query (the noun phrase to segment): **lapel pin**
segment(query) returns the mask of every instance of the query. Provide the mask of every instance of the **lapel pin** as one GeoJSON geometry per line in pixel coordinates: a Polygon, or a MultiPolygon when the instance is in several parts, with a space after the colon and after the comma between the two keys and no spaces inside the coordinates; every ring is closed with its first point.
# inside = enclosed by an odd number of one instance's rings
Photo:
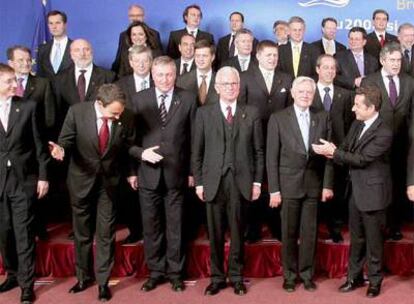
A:
{"type": "Polygon", "coordinates": [[[246,118],[246,114],[244,112],[242,115],[243,120],[244,119],[246,118]]]}
{"type": "Polygon", "coordinates": [[[315,121],[313,119],[311,123],[312,127],[315,127],[315,121]]]}
{"type": "Polygon", "coordinates": [[[122,125],[122,124],[119,120],[118,123],[119,126],[122,125]]]}
{"type": "Polygon", "coordinates": [[[18,108],[17,107],[16,112],[20,112],[20,109],[18,108]]]}

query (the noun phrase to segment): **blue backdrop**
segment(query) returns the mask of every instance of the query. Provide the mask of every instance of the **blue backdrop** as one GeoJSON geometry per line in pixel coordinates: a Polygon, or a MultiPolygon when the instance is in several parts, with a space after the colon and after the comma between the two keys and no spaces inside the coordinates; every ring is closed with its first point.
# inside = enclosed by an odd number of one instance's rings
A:
{"type": "MultiPolygon", "coordinates": [[[[68,16],[68,33],[71,38],[86,38],[92,42],[95,52],[95,62],[106,67],[111,65],[116,50],[119,33],[128,26],[127,9],[131,3],[138,3],[146,8],[146,23],[160,31],[164,45],[167,43],[169,31],[184,27],[182,20],[182,11],[188,4],[197,3],[201,6],[204,15],[201,28],[213,33],[216,41],[222,36],[228,33],[228,15],[235,10],[242,12],[245,16],[246,27],[250,28],[258,39],[273,38],[272,29],[273,22],[278,19],[287,19],[293,15],[303,16],[307,23],[307,30],[305,40],[310,42],[320,38],[320,22],[323,17],[331,16],[336,18],[339,22],[338,40],[346,43],[346,32],[354,25],[364,26],[370,32],[372,11],[377,8],[383,8],[390,13],[389,31],[395,33],[400,23],[413,21],[414,6],[413,1],[407,0],[297,0],[211,0],[207,1],[151,0],[134,1],[130,0],[49,0],[51,8],[65,11],[68,16]]],[[[5,53],[8,46],[15,44],[21,44],[31,47],[35,30],[41,0],[0,0],[0,62],[7,60],[5,53]]]]}

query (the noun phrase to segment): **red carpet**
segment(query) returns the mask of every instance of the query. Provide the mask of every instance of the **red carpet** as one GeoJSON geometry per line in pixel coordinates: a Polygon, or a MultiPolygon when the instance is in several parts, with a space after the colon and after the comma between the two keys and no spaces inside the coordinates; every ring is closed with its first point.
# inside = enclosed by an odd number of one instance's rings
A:
{"type": "MultiPolygon", "coordinates": [[[[57,278],[74,276],[74,243],[66,238],[69,228],[68,224],[60,224],[49,227],[50,238],[48,242],[39,241],[37,247],[36,272],[39,277],[52,277],[57,278]]],[[[245,276],[252,278],[264,278],[277,276],[282,274],[281,261],[281,243],[276,240],[266,239],[258,243],[251,245],[246,245],[246,259],[245,276]]],[[[317,258],[317,273],[325,277],[338,278],[345,276],[347,270],[349,246],[348,234],[345,232],[345,242],[341,244],[335,244],[328,240],[326,232],[322,226],[318,243],[317,258]]],[[[408,227],[403,231],[405,238],[397,242],[387,241],[385,245],[385,266],[391,274],[402,275],[408,275],[414,272],[414,227],[408,227]]],[[[126,229],[120,229],[117,233],[116,259],[113,273],[113,277],[123,277],[133,275],[137,277],[145,277],[148,272],[145,265],[143,247],[142,242],[124,247],[119,243],[127,234],[126,229]]],[[[208,240],[201,235],[198,239],[189,245],[187,252],[187,263],[186,270],[189,278],[204,278],[209,276],[209,249],[208,240]]],[[[0,262],[0,274],[4,273],[0,262]]]]}

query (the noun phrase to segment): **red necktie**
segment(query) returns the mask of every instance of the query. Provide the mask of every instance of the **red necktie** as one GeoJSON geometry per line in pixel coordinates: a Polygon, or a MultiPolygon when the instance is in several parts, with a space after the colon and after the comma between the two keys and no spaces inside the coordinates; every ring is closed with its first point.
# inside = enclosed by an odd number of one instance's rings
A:
{"type": "Polygon", "coordinates": [[[233,118],[231,106],[227,106],[226,111],[227,109],[227,114],[226,119],[229,124],[232,124],[233,122],[233,118]]]}
{"type": "Polygon", "coordinates": [[[107,148],[109,139],[109,134],[108,119],[102,117],[102,125],[99,131],[99,148],[101,156],[104,154],[107,148]]]}
{"type": "Polygon", "coordinates": [[[380,34],[382,35],[378,35],[380,36],[380,42],[381,48],[384,47],[385,43],[384,35],[380,34]]]}
{"type": "Polygon", "coordinates": [[[22,78],[18,78],[17,81],[16,96],[23,97],[24,93],[23,82],[24,79],[22,78]]]}
{"type": "Polygon", "coordinates": [[[86,81],[85,76],[86,70],[80,70],[80,74],[78,78],[77,87],[80,100],[82,103],[85,99],[86,91],[86,81]]]}

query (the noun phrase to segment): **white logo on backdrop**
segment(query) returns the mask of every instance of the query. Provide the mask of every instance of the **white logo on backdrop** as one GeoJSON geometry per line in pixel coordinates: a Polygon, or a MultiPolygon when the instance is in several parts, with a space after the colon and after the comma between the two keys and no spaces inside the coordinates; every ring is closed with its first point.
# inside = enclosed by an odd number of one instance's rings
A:
{"type": "Polygon", "coordinates": [[[299,5],[304,7],[308,7],[322,5],[333,7],[344,7],[348,5],[350,1],[351,0],[309,0],[311,1],[307,1],[299,2],[299,5]]]}

